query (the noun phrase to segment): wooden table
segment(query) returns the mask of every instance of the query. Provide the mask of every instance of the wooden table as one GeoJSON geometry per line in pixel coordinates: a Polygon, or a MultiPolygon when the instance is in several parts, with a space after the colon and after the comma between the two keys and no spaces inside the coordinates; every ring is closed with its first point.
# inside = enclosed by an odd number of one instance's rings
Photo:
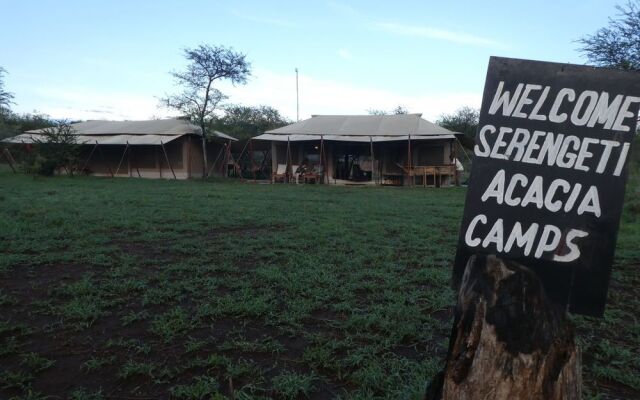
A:
{"type": "Polygon", "coordinates": [[[455,176],[456,170],[456,166],[452,164],[453,165],[429,166],[414,166],[409,169],[409,176],[423,176],[423,187],[442,187],[442,176],[455,176]],[[427,185],[427,179],[428,175],[433,177],[433,185],[427,185]]]}

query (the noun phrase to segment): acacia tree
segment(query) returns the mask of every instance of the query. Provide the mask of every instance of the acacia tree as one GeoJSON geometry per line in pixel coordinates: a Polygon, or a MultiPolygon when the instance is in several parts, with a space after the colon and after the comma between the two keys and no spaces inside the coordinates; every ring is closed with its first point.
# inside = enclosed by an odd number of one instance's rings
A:
{"type": "Polygon", "coordinates": [[[409,114],[409,113],[408,109],[403,106],[399,105],[392,110],[388,111],[377,109],[368,109],[367,111],[369,115],[400,115],[409,114]]]}
{"type": "Polygon", "coordinates": [[[177,85],[182,87],[182,93],[167,96],[161,100],[165,106],[179,111],[190,117],[201,129],[203,154],[203,178],[206,178],[208,171],[207,150],[206,152],[207,132],[206,128],[209,122],[214,116],[214,112],[220,102],[227,97],[213,86],[217,81],[228,80],[234,85],[239,84],[245,84],[250,74],[250,64],[246,59],[246,55],[223,46],[212,46],[204,44],[192,49],[188,48],[184,50],[185,57],[189,62],[184,72],[171,72],[177,85]]]}
{"type": "Polygon", "coordinates": [[[3,77],[6,73],[6,70],[0,66],[0,114],[3,114],[4,112],[9,110],[11,104],[13,104],[13,98],[14,98],[13,94],[4,90],[4,81],[3,77]]]}
{"type": "Polygon", "coordinates": [[[590,63],[599,66],[611,67],[626,70],[640,70],[640,3],[636,1],[628,1],[625,6],[616,6],[619,13],[616,18],[609,18],[608,26],[600,29],[593,34],[583,37],[578,42],[583,46],[579,49],[587,58],[590,63]]]}
{"type": "Polygon", "coordinates": [[[439,125],[445,128],[453,131],[462,133],[471,138],[475,137],[479,121],[479,110],[468,106],[463,106],[451,114],[444,114],[435,122],[439,125]]]}
{"type": "Polygon", "coordinates": [[[268,130],[278,128],[290,124],[291,121],[281,115],[277,109],[269,106],[247,106],[230,104],[223,107],[224,115],[212,121],[212,126],[216,129],[220,129],[240,139],[247,139],[262,133],[268,130]]]}
{"type": "Polygon", "coordinates": [[[26,172],[49,176],[53,175],[58,169],[64,169],[69,176],[73,176],[75,171],[78,167],[80,146],[78,142],[78,137],[77,132],[68,121],[58,121],[55,126],[43,129],[34,138],[34,147],[27,157],[23,161],[23,166],[26,172]]]}

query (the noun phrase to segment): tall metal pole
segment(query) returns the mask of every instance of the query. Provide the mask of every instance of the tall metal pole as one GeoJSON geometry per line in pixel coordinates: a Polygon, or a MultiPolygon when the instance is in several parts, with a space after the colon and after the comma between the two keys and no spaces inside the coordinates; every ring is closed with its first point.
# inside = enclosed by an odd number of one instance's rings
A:
{"type": "Polygon", "coordinates": [[[297,108],[296,115],[296,122],[300,121],[299,120],[299,98],[298,79],[298,69],[296,66],[295,70],[296,74],[296,110],[297,108]]]}

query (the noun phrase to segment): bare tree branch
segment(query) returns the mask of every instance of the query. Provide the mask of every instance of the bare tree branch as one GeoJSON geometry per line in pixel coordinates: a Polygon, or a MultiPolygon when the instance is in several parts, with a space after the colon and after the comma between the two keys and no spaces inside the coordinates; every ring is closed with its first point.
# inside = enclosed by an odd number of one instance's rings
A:
{"type": "Polygon", "coordinates": [[[599,66],[611,67],[626,70],[640,70],[640,5],[638,1],[628,1],[625,6],[617,6],[618,13],[617,18],[609,18],[609,26],[599,29],[596,33],[584,37],[577,42],[583,46],[579,49],[587,58],[590,63],[599,66]]]}

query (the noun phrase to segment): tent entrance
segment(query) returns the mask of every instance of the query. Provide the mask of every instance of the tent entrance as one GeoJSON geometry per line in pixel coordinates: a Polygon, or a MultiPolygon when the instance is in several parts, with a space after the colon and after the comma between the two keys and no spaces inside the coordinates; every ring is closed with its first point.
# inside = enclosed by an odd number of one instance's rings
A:
{"type": "Polygon", "coordinates": [[[334,154],[334,179],[356,182],[366,182],[372,180],[373,172],[370,146],[368,142],[365,144],[345,144],[336,146],[334,154]]]}

